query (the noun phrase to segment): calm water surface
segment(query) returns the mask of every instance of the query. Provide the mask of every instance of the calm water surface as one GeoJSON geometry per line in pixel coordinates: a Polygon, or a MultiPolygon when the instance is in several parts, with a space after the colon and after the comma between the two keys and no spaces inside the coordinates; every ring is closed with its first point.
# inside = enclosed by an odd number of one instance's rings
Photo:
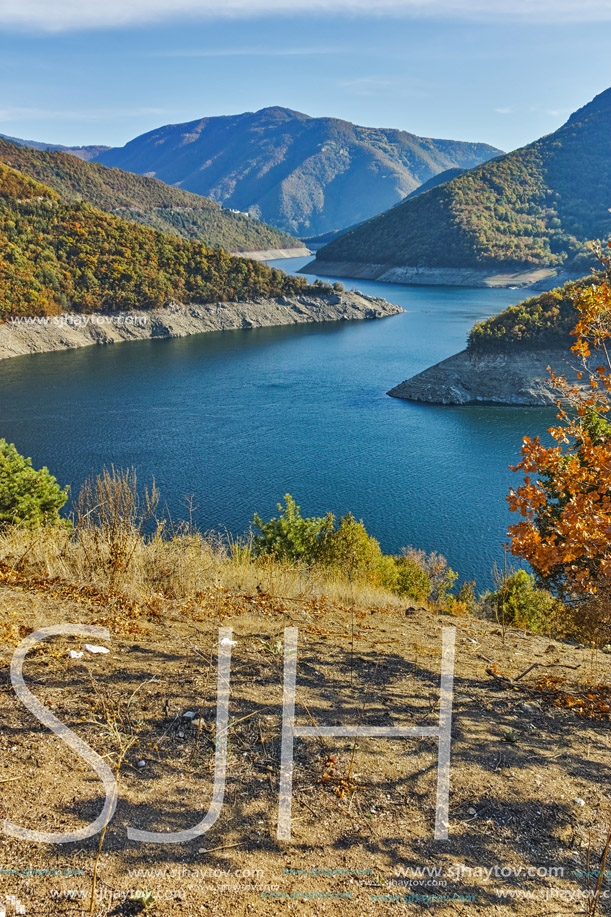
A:
{"type": "MultiPolygon", "coordinates": [[[[177,340],[146,341],[17,358],[0,363],[0,433],[40,465],[47,464],[59,481],[77,488],[85,477],[107,464],[136,467],[143,482],[154,477],[174,518],[186,517],[185,498],[194,494],[195,518],[201,528],[244,533],[255,510],[266,517],[286,492],[292,493],[306,514],[353,511],[389,552],[410,544],[444,553],[463,578],[476,577],[482,587],[488,584],[493,561],[501,561],[505,529],[511,518],[504,500],[512,475],[507,466],[518,459],[522,436],[544,430],[554,412],[534,408],[443,407],[412,404],[387,397],[386,391],[402,380],[461,349],[472,323],[524,297],[523,291],[412,287],[346,280],[346,286],[386,297],[408,311],[385,320],[204,334],[177,340]]],[[[289,272],[298,269],[306,258],[274,263],[289,272]]]]}

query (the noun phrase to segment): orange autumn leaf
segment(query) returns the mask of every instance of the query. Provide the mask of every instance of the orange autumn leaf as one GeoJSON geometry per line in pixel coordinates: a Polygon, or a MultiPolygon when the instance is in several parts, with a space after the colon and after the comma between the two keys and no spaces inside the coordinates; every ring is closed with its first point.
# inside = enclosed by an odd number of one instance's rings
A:
{"type": "Polygon", "coordinates": [[[553,444],[545,445],[539,437],[524,437],[520,462],[511,469],[524,474],[523,484],[510,490],[507,498],[510,509],[522,518],[509,528],[512,553],[527,560],[539,576],[569,599],[611,592],[611,423],[605,418],[611,408],[611,361],[608,350],[611,336],[611,271],[607,262],[605,282],[580,290],[574,303],[579,317],[572,333],[576,339],[571,349],[580,366],[577,384],[569,384],[565,378],[549,370],[551,383],[558,393],[558,423],[548,430],[553,444]]]}

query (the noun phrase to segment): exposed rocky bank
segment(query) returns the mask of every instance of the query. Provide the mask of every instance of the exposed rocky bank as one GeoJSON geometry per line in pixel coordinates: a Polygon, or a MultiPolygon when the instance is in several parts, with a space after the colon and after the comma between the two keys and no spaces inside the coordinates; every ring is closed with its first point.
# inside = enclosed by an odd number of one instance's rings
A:
{"type": "Polygon", "coordinates": [[[269,300],[242,302],[182,305],[171,301],[159,309],[97,315],[68,313],[48,318],[15,318],[0,323],[0,359],[31,354],[69,349],[93,345],[158,338],[180,337],[199,333],[305,323],[375,319],[402,313],[401,308],[382,299],[355,292],[336,293],[306,293],[269,300]]]}
{"type": "Polygon", "coordinates": [[[575,356],[566,350],[517,351],[480,354],[464,350],[401,383],[388,392],[390,396],[413,401],[449,405],[462,405],[480,403],[508,405],[553,405],[558,397],[558,393],[550,384],[547,370],[548,366],[576,383],[575,356]]]}
{"type": "Polygon", "coordinates": [[[231,253],[243,258],[247,258],[258,261],[265,261],[304,257],[312,254],[311,250],[303,245],[299,247],[291,248],[245,251],[233,252],[231,253]]]}
{"type": "Polygon", "coordinates": [[[353,262],[331,262],[317,258],[300,269],[301,274],[314,274],[325,277],[347,277],[364,280],[375,280],[380,282],[409,285],[444,285],[483,288],[520,288],[549,289],[577,277],[551,268],[526,269],[517,271],[470,268],[444,268],[399,266],[395,265],[353,262]]]}

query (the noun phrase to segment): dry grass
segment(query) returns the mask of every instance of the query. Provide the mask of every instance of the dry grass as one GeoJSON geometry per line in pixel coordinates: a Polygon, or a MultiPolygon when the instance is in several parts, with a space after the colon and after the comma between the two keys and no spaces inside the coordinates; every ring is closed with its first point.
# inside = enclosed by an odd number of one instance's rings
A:
{"type": "Polygon", "coordinates": [[[87,769],[29,716],[11,690],[9,668],[14,646],[33,630],[64,621],[107,626],[111,635],[108,655],[68,655],[79,643],[63,637],[43,643],[27,658],[27,678],[38,698],[120,772],[118,811],[100,837],[59,849],[1,836],[0,899],[14,893],[39,917],[83,913],[83,904],[100,917],[133,917],[145,908],[152,917],[250,917],[293,912],[292,901],[269,898],[261,889],[297,896],[300,913],[366,917],[423,912],[421,897],[405,903],[404,892],[449,893],[435,904],[437,915],[525,917],[571,913],[611,914],[607,879],[610,688],[609,657],[593,648],[565,644],[463,614],[448,620],[421,608],[405,615],[406,601],[385,590],[344,578],[340,572],[254,556],[250,545],[156,522],[154,488],[140,499],[134,474],[112,470],[88,488],[77,505],[74,529],[13,529],[0,534],[0,778],[8,790],[0,800],[0,819],[62,831],[93,818],[100,794],[87,769]],[[286,626],[299,627],[298,719],[318,725],[436,724],[441,630],[445,624],[457,627],[449,840],[432,840],[437,748],[428,736],[414,742],[329,737],[296,743],[291,845],[278,841],[276,828],[283,716],[283,643],[286,626]],[[219,624],[234,629],[226,795],[220,820],[194,845],[138,845],[126,837],[126,825],[174,831],[199,822],[210,797],[215,759],[215,651],[219,624]],[[440,868],[444,886],[425,879],[412,886],[399,884],[400,870],[414,865],[440,868]],[[563,871],[521,882],[522,870],[548,864],[563,871]],[[489,865],[515,870],[490,881],[476,871],[489,865]],[[476,870],[456,879],[449,869],[458,862],[476,870]],[[307,867],[331,867],[332,877],[307,874],[307,867]]]}
{"type": "Polygon", "coordinates": [[[407,601],[382,588],[349,580],[336,571],[279,561],[269,556],[255,558],[249,545],[190,532],[177,532],[165,538],[160,527],[153,536],[145,538],[135,526],[129,538],[122,536],[128,547],[120,565],[112,545],[95,527],[78,525],[73,532],[55,528],[31,530],[14,528],[0,535],[0,560],[16,570],[30,575],[57,578],[65,582],[83,583],[103,591],[120,590],[132,598],[146,600],[159,595],[173,599],[191,599],[212,588],[237,593],[262,592],[275,598],[302,601],[323,596],[335,603],[373,608],[403,609],[407,601]]]}
{"type": "MultiPolygon", "coordinates": [[[[96,917],[133,917],[145,907],[150,917],[263,917],[291,913],[354,917],[424,913],[421,900],[403,904],[394,897],[408,892],[468,895],[468,899],[435,902],[437,917],[534,917],[586,913],[587,869],[592,864],[591,893],[602,875],[597,915],[611,915],[604,855],[608,825],[609,711],[602,702],[595,711],[592,696],[609,697],[609,656],[590,649],[560,643],[468,616],[449,619],[421,610],[408,615],[315,600],[289,601],[259,593],[219,594],[209,579],[208,595],[189,598],[198,580],[170,579],[186,598],[160,598],[158,593],[121,627],[113,620],[121,599],[116,591],[95,593],[111,575],[103,563],[94,582],[64,584],[54,576],[74,577],[84,559],[78,536],[16,532],[2,539],[0,549],[21,571],[0,570],[0,783],[0,819],[60,832],[91,821],[101,806],[100,788],[87,767],[28,714],[11,689],[8,669],[14,645],[33,629],[64,621],[109,626],[109,654],[69,658],[80,641],[62,637],[43,643],[27,657],[26,678],[36,696],[115,768],[120,762],[119,803],[100,850],[100,838],[58,848],[0,836],[1,866],[17,872],[0,872],[0,898],[13,893],[38,917],[68,917],[88,911],[93,894],[96,917]],[[449,840],[432,840],[437,748],[435,741],[326,738],[297,741],[291,844],[277,841],[278,782],[281,754],[284,627],[299,627],[297,718],[301,725],[436,725],[441,627],[457,626],[449,840]],[[172,832],[197,823],[209,805],[214,769],[218,625],[234,628],[226,795],[220,819],[202,839],[186,845],[138,845],[126,837],[126,825],[172,832]],[[398,885],[398,868],[439,867],[447,884],[398,885]],[[350,893],[351,899],[277,901],[262,897],[261,888],[289,894],[350,893]],[[524,879],[516,872],[541,866],[562,867],[561,874],[524,879]],[[477,875],[497,865],[517,871],[508,877],[477,875]],[[338,873],[327,876],[298,874],[299,869],[322,866],[338,873]],[[477,871],[456,879],[448,871],[457,862],[477,871]],[[47,875],[43,870],[68,868],[80,872],[47,875]]],[[[160,563],[198,563],[203,573],[226,584],[252,574],[258,565],[211,540],[140,541],[121,582],[134,591],[160,575],[160,563]]],[[[258,572],[273,589],[312,588],[268,560],[258,572]]]]}

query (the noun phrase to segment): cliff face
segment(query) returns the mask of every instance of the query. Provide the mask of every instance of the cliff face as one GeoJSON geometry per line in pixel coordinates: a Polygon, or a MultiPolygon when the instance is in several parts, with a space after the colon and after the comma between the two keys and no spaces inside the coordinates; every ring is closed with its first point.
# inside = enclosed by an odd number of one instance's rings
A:
{"type": "Polygon", "coordinates": [[[576,373],[571,364],[575,362],[574,356],[565,350],[547,350],[477,354],[465,350],[429,368],[396,386],[387,393],[391,396],[413,401],[450,405],[462,405],[480,403],[508,405],[553,405],[559,395],[549,384],[547,368],[549,366],[573,382],[577,382],[576,373]]]}
{"type": "Polygon", "coordinates": [[[306,323],[373,319],[399,314],[403,309],[382,299],[351,292],[326,294],[303,294],[250,302],[183,305],[171,302],[159,309],[107,314],[88,314],[66,313],[59,316],[9,319],[0,325],[0,359],[30,354],[69,349],[91,345],[157,338],[178,337],[207,332],[306,323]]]}

